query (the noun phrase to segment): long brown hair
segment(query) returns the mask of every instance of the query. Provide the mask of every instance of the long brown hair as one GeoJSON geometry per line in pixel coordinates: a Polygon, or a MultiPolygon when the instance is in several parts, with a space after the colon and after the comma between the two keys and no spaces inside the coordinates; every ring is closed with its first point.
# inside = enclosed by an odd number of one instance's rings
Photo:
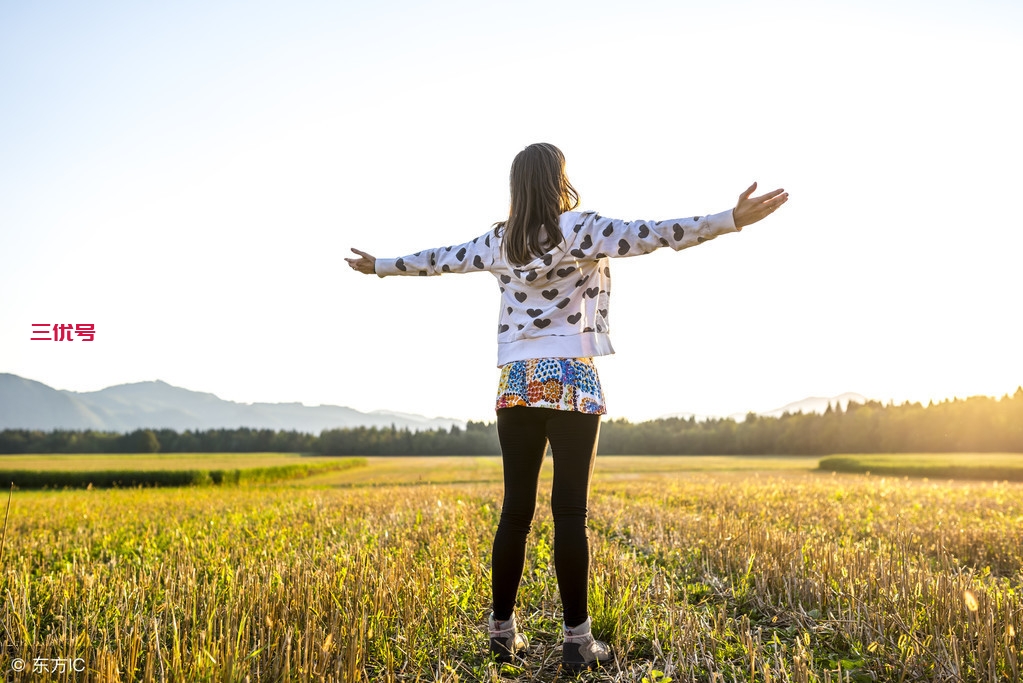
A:
{"type": "Polygon", "coordinates": [[[565,157],[557,147],[548,143],[537,143],[528,146],[516,155],[512,163],[510,174],[511,206],[508,220],[496,225],[505,227],[503,246],[506,259],[514,265],[524,265],[560,243],[563,238],[559,224],[560,214],[579,207],[579,194],[569,181],[565,173],[565,157]]]}

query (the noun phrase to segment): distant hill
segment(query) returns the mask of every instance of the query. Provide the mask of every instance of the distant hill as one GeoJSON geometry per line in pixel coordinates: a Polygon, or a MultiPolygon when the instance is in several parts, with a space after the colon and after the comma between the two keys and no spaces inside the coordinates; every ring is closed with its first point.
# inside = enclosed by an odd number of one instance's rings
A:
{"type": "Polygon", "coordinates": [[[792,414],[799,412],[806,414],[811,413],[824,414],[829,404],[833,406],[840,404],[843,410],[847,407],[849,402],[862,404],[867,402],[867,398],[857,393],[848,392],[837,396],[829,397],[810,397],[781,407],[770,411],[757,413],[762,416],[779,417],[786,412],[792,414]]]}
{"type": "MultiPolygon", "coordinates": [[[[823,414],[826,410],[828,405],[841,405],[843,410],[847,407],[849,402],[864,403],[869,399],[857,393],[848,392],[837,396],[829,397],[809,397],[772,410],[757,412],[757,415],[765,417],[779,417],[785,413],[794,414],[800,412],[807,414],[812,413],[823,414]]],[[[709,419],[715,419],[720,416],[713,416],[690,413],[674,413],[661,416],[657,419],[677,418],[686,419],[695,418],[697,422],[709,419]]],[[[746,413],[728,415],[727,417],[739,422],[744,421],[746,413]]]]}
{"type": "Polygon", "coordinates": [[[260,403],[246,404],[223,400],[213,394],[188,390],[158,380],[112,386],[95,392],[77,392],[57,390],[42,383],[7,373],[0,373],[0,429],[90,429],[104,431],[128,432],[142,428],[169,428],[177,431],[248,427],[257,429],[290,430],[316,434],[325,429],[367,426],[408,428],[414,430],[465,426],[465,421],[451,418],[429,418],[418,415],[381,411],[366,413],[342,406],[306,406],[299,403],[260,403]]]}

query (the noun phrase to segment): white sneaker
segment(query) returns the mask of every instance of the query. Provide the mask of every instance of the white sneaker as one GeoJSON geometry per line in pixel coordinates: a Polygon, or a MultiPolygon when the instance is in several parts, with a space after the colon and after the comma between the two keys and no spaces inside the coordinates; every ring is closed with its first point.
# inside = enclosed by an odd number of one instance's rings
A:
{"type": "Polygon", "coordinates": [[[567,669],[574,672],[586,669],[591,669],[614,658],[613,651],[607,643],[594,639],[591,632],[591,621],[589,617],[580,625],[570,628],[564,625],[563,666],[567,669]]]}
{"type": "Polygon", "coordinates": [[[490,653],[495,656],[498,662],[505,663],[510,662],[525,655],[528,649],[528,640],[525,635],[517,632],[517,627],[514,612],[508,621],[495,621],[493,614],[488,617],[488,627],[490,638],[490,653]]]}

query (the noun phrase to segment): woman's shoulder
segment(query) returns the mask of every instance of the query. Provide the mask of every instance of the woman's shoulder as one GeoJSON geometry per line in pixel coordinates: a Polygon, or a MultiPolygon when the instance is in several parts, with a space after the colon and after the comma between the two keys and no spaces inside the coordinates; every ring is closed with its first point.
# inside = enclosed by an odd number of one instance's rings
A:
{"type": "Polygon", "coordinates": [[[566,220],[577,220],[579,219],[597,215],[596,210],[574,210],[563,212],[560,216],[562,223],[566,220]]]}
{"type": "Polygon", "coordinates": [[[572,241],[570,237],[572,233],[579,233],[587,223],[592,221],[599,217],[596,211],[589,210],[583,211],[568,211],[561,214],[559,222],[563,235],[565,235],[568,242],[572,241]]]}

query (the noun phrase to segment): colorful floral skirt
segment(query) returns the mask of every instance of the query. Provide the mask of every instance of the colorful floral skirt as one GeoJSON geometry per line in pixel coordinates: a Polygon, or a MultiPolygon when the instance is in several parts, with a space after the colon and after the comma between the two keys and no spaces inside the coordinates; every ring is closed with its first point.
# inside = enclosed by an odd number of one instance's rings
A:
{"type": "Polygon", "coordinates": [[[606,414],[604,399],[596,369],[591,358],[540,358],[515,361],[501,366],[501,371],[496,409],[518,406],[539,407],[596,414],[606,414]]]}

